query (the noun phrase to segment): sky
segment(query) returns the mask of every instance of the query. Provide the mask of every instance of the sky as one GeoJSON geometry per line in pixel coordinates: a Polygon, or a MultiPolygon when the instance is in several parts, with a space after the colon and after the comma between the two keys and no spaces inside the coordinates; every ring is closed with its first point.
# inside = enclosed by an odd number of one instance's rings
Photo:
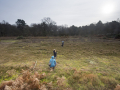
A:
{"type": "Polygon", "coordinates": [[[32,25],[30,24],[37,23],[35,24],[41,23],[42,19],[46,17],[50,17],[51,19],[51,20],[55,21],[57,25],[64,25],[71,26],[73,25],[78,26],[82,26],[89,25],[92,23],[96,23],[100,20],[104,23],[113,21],[118,19],[119,17],[120,19],[120,7],[119,9],[120,4],[120,0],[0,0],[0,22],[2,22],[4,20],[10,24],[16,24],[14,23],[18,20],[16,19],[21,19],[25,21],[27,25],[32,25]]]}

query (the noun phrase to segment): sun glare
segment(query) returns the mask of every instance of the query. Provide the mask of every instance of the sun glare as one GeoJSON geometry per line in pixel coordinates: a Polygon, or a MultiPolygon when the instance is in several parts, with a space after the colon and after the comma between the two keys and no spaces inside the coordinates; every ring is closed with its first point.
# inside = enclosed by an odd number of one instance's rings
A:
{"type": "Polygon", "coordinates": [[[102,13],[105,15],[109,15],[113,13],[115,9],[115,5],[112,3],[108,3],[104,5],[103,5],[102,9],[102,13]]]}

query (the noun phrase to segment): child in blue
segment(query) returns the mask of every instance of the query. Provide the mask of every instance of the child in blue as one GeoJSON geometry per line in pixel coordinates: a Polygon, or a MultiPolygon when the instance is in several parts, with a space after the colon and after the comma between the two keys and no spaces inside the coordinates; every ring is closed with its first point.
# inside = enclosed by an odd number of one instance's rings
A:
{"type": "Polygon", "coordinates": [[[52,56],[49,62],[50,69],[51,68],[53,68],[53,71],[56,65],[56,59],[55,61],[54,56],[52,56]]]}

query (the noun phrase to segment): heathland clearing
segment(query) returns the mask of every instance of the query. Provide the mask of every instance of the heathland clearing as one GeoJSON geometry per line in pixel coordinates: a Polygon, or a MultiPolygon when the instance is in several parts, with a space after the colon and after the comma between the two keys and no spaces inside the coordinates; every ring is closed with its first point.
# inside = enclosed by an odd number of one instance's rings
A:
{"type": "Polygon", "coordinates": [[[38,37],[40,38],[34,38],[18,40],[12,39],[5,40],[1,40],[0,45],[0,73],[0,81],[14,79],[20,74],[21,69],[27,69],[32,67],[34,62],[37,61],[36,68],[35,66],[35,71],[38,71],[39,73],[44,72],[48,75],[47,78],[44,79],[40,82],[48,82],[53,81],[54,83],[53,82],[54,89],[60,86],[57,82],[57,78],[55,77],[65,77],[66,81],[62,88],[61,89],[69,88],[75,90],[79,89],[80,90],[90,90],[94,89],[97,90],[114,89],[116,85],[120,83],[120,41],[118,40],[111,39],[107,40],[108,39],[88,38],[82,38],[84,37],[78,38],[57,38],[42,38],[38,37]],[[57,60],[57,65],[54,72],[50,72],[48,68],[48,64],[50,59],[53,54],[53,49],[57,49],[57,55],[56,62],[57,60]],[[16,73],[9,76],[6,72],[12,70],[14,69],[16,73]],[[64,41],[64,45],[62,48],[61,45],[62,41],[64,41]]]}

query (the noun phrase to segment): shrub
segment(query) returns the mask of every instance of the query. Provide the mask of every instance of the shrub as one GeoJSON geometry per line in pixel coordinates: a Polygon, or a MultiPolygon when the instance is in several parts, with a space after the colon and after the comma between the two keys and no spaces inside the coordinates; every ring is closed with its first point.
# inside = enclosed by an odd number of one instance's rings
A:
{"type": "Polygon", "coordinates": [[[115,39],[120,39],[120,34],[117,34],[115,37],[115,39]]]}
{"type": "Polygon", "coordinates": [[[115,34],[107,33],[106,36],[108,38],[114,38],[115,36],[115,34]]]}
{"type": "Polygon", "coordinates": [[[120,90],[120,85],[118,83],[116,87],[114,90],[120,90]]]}
{"type": "MultiPolygon", "coordinates": [[[[43,90],[45,89],[46,90],[46,89],[48,86],[46,88],[46,84],[45,86],[44,83],[40,83],[40,80],[46,77],[46,74],[45,73],[41,74],[37,74],[39,73],[37,72],[36,71],[34,75],[30,74],[32,73],[28,71],[29,70],[25,71],[23,69],[22,74],[22,76],[20,76],[13,81],[4,81],[0,86],[0,90],[40,90],[38,89],[43,90]]],[[[50,87],[51,83],[49,86],[49,87],[50,87]]]]}
{"type": "Polygon", "coordinates": [[[101,81],[104,83],[106,88],[109,89],[113,90],[116,86],[118,82],[118,81],[113,78],[105,77],[101,77],[101,81]]]}
{"type": "Polygon", "coordinates": [[[22,36],[18,36],[17,39],[24,39],[24,37],[22,36]]]}

